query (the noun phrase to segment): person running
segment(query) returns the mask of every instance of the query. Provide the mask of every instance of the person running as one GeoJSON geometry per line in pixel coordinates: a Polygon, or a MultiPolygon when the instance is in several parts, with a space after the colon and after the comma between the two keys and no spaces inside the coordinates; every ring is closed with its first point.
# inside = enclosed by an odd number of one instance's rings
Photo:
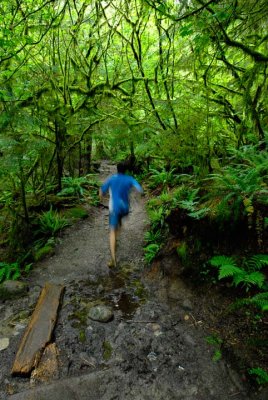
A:
{"type": "Polygon", "coordinates": [[[143,190],[140,184],[131,176],[126,174],[126,165],[122,162],[117,165],[117,173],[108,178],[103,184],[100,188],[100,199],[109,191],[110,198],[109,199],[109,220],[110,232],[109,236],[111,256],[112,258],[109,264],[110,267],[116,267],[116,242],[121,224],[122,218],[128,215],[129,211],[129,194],[132,188],[134,188],[143,195],[143,190]]]}

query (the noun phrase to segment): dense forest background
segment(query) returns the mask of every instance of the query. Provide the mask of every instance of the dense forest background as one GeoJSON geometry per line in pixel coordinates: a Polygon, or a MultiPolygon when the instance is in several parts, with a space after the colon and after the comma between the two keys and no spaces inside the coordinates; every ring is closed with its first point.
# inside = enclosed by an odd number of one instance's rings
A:
{"type": "MultiPolygon", "coordinates": [[[[267,272],[267,226],[268,163],[267,152],[268,95],[267,86],[268,47],[268,2],[264,0],[120,0],[107,1],[78,0],[0,0],[0,170],[1,268],[0,280],[17,278],[53,247],[55,234],[70,222],[60,212],[64,205],[82,200],[97,204],[98,183],[94,171],[99,160],[126,161],[132,174],[138,174],[149,194],[148,209],[151,227],[146,236],[145,259],[149,263],[162,251],[171,234],[180,239],[172,245],[181,261],[187,264],[190,253],[204,276],[208,274],[207,260],[211,257],[210,265],[219,271],[218,279],[228,279],[231,284],[249,295],[243,303],[257,308],[260,321],[268,309],[267,272]]],[[[263,370],[256,372],[260,380],[268,382],[268,375],[263,370]]],[[[267,348],[267,339],[261,345],[267,348]]]]}
{"type": "Polygon", "coordinates": [[[9,232],[9,244],[19,239],[30,224],[32,207],[47,202],[47,194],[63,190],[64,177],[78,177],[91,172],[92,160],[101,158],[122,159],[130,156],[137,159],[141,165],[169,171],[193,173],[199,178],[228,167],[225,185],[240,185],[244,195],[240,198],[248,214],[252,214],[252,196],[264,189],[262,179],[267,161],[265,150],[267,142],[267,6],[267,1],[138,1],[58,1],[2,0],[0,8],[1,23],[0,46],[1,205],[2,232],[9,232]],[[244,164],[230,169],[230,159],[244,164]]]}

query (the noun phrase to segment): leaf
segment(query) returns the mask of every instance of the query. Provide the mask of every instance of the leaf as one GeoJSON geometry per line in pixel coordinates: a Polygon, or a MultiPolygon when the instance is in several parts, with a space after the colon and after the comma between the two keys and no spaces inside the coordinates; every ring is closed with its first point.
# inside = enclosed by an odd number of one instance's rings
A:
{"type": "Polygon", "coordinates": [[[213,361],[215,362],[219,361],[222,357],[222,353],[221,350],[217,349],[217,351],[216,349],[212,358],[213,361]]]}
{"type": "Polygon", "coordinates": [[[253,304],[260,308],[263,312],[268,311],[268,292],[262,292],[264,293],[259,293],[252,297],[253,298],[247,299],[247,304],[253,304]]]}
{"type": "Polygon", "coordinates": [[[268,264],[268,255],[264,254],[260,254],[252,256],[249,262],[253,262],[254,266],[255,266],[255,270],[257,269],[259,270],[265,266],[267,266],[268,264]]]}
{"type": "Polygon", "coordinates": [[[236,264],[233,258],[231,257],[226,256],[222,255],[218,255],[220,256],[215,256],[210,259],[209,262],[212,266],[221,267],[219,266],[225,265],[229,265],[236,266],[236,264]]]}
{"type": "Polygon", "coordinates": [[[193,212],[190,212],[188,215],[193,218],[199,220],[206,216],[210,210],[210,208],[206,208],[208,207],[204,208],[203,208],[193,212]]]}
{"type": "Polygon", "coordinates": [[[232,264],[226,264],[222,266],[221,265],[219,272],[219,279],[223,279],[225,278],[238,276],[242,278],[242,280],[245,273],[242,269],[232,264]]]}
{"type": "Polygon", "coordinates": [[[13,274],[12,279],[13,280],[17,280],[21,275],[20,271],[18,270],[13,274]]]}
{"type": "Polygon", "coordinates": [[[255,285],[259,287],[260,288],[262,287],[265,281],[265,275],[260,272],[256,271],[244,276],[244,281],[246,285],[255,285]]]}
{"type": "Polygon", "coordinates": [[[180,30],[180,36],[185,37],[191,35],[194,31],[192,27],[192,24],[186,24],[188,25],[184,25],[180,30]]]}
{"type": "Polygon", "coordinates": [[[249,373],[252,375],[256,375],[256,380],[260,385],[268,383],[268,374],[264,369],[257,367],[258,368],[253,368],[249,370],[249,373]]]}

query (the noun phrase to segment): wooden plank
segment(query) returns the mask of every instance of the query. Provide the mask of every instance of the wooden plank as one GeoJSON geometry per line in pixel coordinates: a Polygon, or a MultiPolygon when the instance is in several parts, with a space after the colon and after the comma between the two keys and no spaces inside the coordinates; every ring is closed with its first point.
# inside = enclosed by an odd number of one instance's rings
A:
{"type": "Polygon", "coordinates": [[[40,361],[37,367],[32,371],[31,375],[30,384],[43,383],[47,383],[54,379],[57,379],[59,376],[58,353],[57,347],[55,343],[51,343],[46,346],[40,361]]]}
{"type": "Polygon", "coordinates": [[[56,322],[59,307],[64,289],[64,286],[50,283],[46,283],[39,297],[38,301],[27,328],[22,339],[18,350],[15,359],[11,373],[14,375],[29,375],[33,369],[37,366],[42,355],[44,349],[51,340],[52,333],[56,322]]]}

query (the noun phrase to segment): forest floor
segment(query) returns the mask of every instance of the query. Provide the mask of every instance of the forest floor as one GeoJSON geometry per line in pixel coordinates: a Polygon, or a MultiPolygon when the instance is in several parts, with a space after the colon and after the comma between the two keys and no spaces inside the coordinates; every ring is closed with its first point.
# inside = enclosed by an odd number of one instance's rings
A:
{"type": "MultiPolygon", "coordinates": [[[[164,275],[156,264],[150,268],[144,264],[143,255],[144,232],[149,228],[145,208],[145,199],[135,195],[132,198],[132,210],[128,218],[124,221],[118,248],[119,266],[115,269],[109,269],[107,265],[110,257],[108,239],[108,210],[104,207],[88,207],[89,217],[65,230],[56,248],[54,255],[38,263],[28,278],[29,290],[26,296],[17,300],[7,300],[0,305],[0,337],[9,337],[9,346],[0,352],[0,399],[39,399],[81,399],[182,400],[265,400],[268,393],[252,388],[230,359],[224,355],[215,358],[215,347],[208,343],[207,337],[211,335],[215,326],[207,316],[214,313],[216,319],[218,310],[222,307],[222,298],[216,294],[195,290],[179,276],[173,277],[164,275]],[[41,289],[47,281],[66,286],[63,301],[53,337],[57,352],[57,363],[48,371],[36,370],[29,378],[13,377],[10,373],[23,332],[33,311],[41,289]],[[88,309],[97,304],[104,304],[112,309],[114,317],[108,322],[99,322],[88,318],[88,309]]],[[[101,174],[102,180],[114,171],[104,164],[101,174]]]]}

